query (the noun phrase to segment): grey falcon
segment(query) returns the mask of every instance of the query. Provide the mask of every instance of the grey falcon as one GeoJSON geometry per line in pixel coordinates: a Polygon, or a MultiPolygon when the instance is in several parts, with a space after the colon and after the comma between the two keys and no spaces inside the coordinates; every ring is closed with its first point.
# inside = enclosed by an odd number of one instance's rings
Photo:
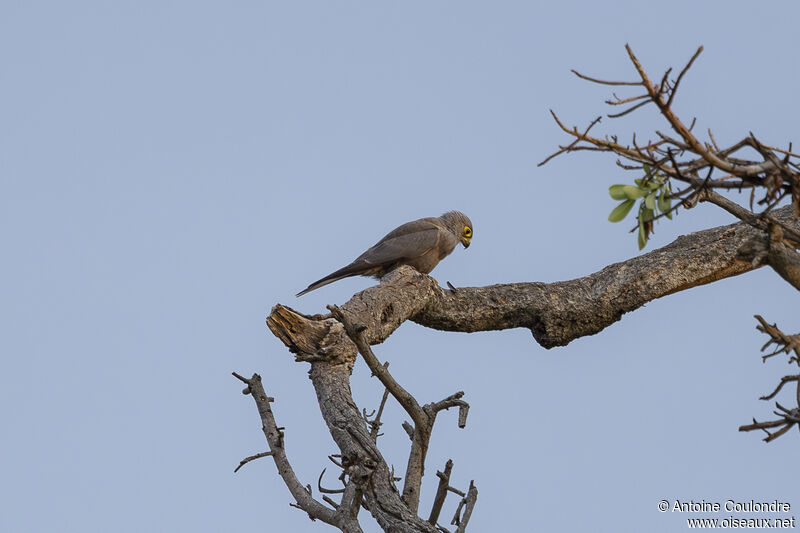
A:
{"type": "Polygon", "coordinates": [[[451,253],[459,242],[466,248],[469,247],[473,233],[473,226],[469,218],[459,211],[449,211],[438,217],[428,217],[408,222],[394,229],[373,246],[364,252],[351,263],[311,284],[295,296],[300,296],[328,284],[346,277],[359,275],[381,277],[400,265],[408,265],[425,274],[429,274],[440,261],[451,253]]]}

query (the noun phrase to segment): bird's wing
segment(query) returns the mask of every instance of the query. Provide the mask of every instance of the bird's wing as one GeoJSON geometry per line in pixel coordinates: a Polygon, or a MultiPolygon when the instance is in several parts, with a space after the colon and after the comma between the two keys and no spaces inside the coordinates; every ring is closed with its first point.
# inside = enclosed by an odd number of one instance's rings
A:
{"type": "Polygon", "coordinates": [[[357,258],[352,264],[358,264],[376,266],[387,266],[393,263],[407,261],[421,256],[437,245],[443,228],[424,219],[423,219],[405,224],[394,230],[380,241],[357,258]]]}
{"type": "Polygon", "coordinates": [[[436,228],[442,229],[446,229],[446,227],[441,219],[437,217],[429,217],[412,221],[399,226],[390,232],[380,240],[377,244],[380,244],[385,241],[394,238],[403,236],[409,234],[417,233],[436,228]]]}

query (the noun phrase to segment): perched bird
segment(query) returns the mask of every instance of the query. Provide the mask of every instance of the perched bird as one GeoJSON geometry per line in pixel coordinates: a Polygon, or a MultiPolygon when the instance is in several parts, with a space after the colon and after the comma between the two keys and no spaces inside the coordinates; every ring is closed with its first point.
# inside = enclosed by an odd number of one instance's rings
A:
{"type": "Polygon", "coordinates": [[[318,288],[346,277],[362,275],[380,278],[399,265],[408,265],[427,275],[445,257],[451,253],[459,242],[466,248],[469,247],[473,233],[473,227],[469,217],[458,211],[449,211],[438,217],[429,217],[405,223],[392,231],[348,265],[313,283],[295,296],[300,296],[318,288]]]}

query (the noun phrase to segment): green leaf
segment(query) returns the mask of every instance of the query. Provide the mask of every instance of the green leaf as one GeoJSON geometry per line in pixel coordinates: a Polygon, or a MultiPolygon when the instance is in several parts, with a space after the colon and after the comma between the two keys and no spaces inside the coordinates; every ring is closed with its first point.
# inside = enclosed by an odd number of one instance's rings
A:
{"type": "Polygon", "coordinates": [[[650,177],[651,175],[651,168],[648,164],[644,163],[642,167],[646,175],[646,176],[650,177]]]}
{"type": "Polygon", "coordinates": [[[663,191],[658,197],[658,201],[657,203],[659,211],[664,212],[668,212],[671,207],[671,200],[667,196],[667,191],[663,191]]]}
{"type": "Polygon", "coordinates": [[[647,192],[633,185],[624,185],[622,190],[624,191],[625,196],[629,199],[634,200],[646,196],[647,192]]]}
{"type": "Polygon", "coordinates": [[[646,196],[645,201],[645,203],[646,207],[652,211],[656,209],[656,194],[655,192],[651,192],[650,194],[646,196]]]}
{"type": "Polygon", "coordinates": [[[646,221],[650,220],[654,218],[654,211],[651,209],[646,207],[642,209],[641,208],[639,215],[639,220],[642,221],[646,221]]]}
{"type": "Polygon", "coordinates": [[[620,184],[616,184],[609,187],[609,193],[612,199],[617,200],[625,200],[627,197],[624,191],[625,185],[620,184]]]}
{"type": "Polygon", "coordinates": [[[646,185],[649,190],[652,191],[658,190],[662,185],[657,181],[654,180],[647,183],[646,185]]]}
{"type": "Polygon", "coordinates": [[[639,223],[638,240],[638,244],[639,250],[642,250],[646,245],[648,239],[645,232],[644,225],[640,217],[639,223]]]}
{"type": "Polygon", "coordinates": [[[627,215],[633,206],[636,201],[629,199],[622,202],[616,206],[608,216],[608,220],[611,222],[618,222],[624,219],[627,215]]]}

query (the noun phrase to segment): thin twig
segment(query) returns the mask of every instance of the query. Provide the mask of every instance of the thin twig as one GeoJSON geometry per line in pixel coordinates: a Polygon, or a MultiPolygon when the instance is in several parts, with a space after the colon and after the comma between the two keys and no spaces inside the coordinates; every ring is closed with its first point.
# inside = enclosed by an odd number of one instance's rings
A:
{"type": "Polygon", "coordinates": [[[789,376],[784,376],[775,390],[771,394],[758,398],[761,400],[769,400],[775,397],[783,387],[787,383],[794,381],[800,381],[800,376],[796,375],[789,376]]]}
{"type": "Polygon", "coordinates": [[[235,468],[234,473],[238,472],[244,465],[254,460],[265,457],[272,456],[274,452],[262,452],[248,457],[240,461],[239,465],[235,468]]]}
{"type": "Polygon", "coordinates": [[[571,69],[571,72],[580,78],[589,81],[596,83],[605,85],[618,86],[633,86],[642,85],[642,82],[632,82],[614,81],[610,81],[602,80],[594,78],[584,75],[573,69],[571,69]]]}
{"type": "MultiPolygon", "coordinates": [[[[371,429],[370,433],[373,439],[373,440],[377,441],[378,433],[382,424],[381,419],[382,414],[389,394],[389,389],[385,388],[376,417],[370,422],[371,429]]],[[[385,362],[384,366],[388,367],[389,362],[385,362]]]]}
{"type": "Polygon", "coordinates": [[[621,112],[613,114],[606,115],[610,118],[618,118],[628,114],[651,102],[649,99],[633,106],[621,112]]]}
{"type": "MultiPolygon", "coordinates": [[[[601,117],[598,117],[591,122],[584,132],[582,136],[575,135],[576,139],[570,145],[563,147],[558,151],[548,157],[536,166],[542,166],[555,157],[565,152],[568,152],[574,149],[576,144],[585,137],[594,125],[601,121],[601,117]]],[[[551,108],[550,113],[558,124],[569,133],[572,133],[563,126],[554,111],[551,108]]],[[[577,133],[577,128],[573,128],[576,135],[577,133]]]]}
{"type": "Polygon", "coordinates": [[[683,77],[703,50],[703,46],[700,46],[697,50],[684,68],[680,73],[673,86],[672,87],[671,93],[666,105],[667,107],[671,107],[674,97],[677,91],[678,86],[683,77]]]}
{"type": "Polygon", "coordinates": [[[609,105],[621,105],[638,100],[642,99],[649,98],[648,93],[643,95],[635,96],[623,99],[610,100],[606,100],[605,103],[609,105]]]}
{"type": "Polygon", "coordinates": [[[318,479],[318,489],[320,493],[327,494],[338,494],[346,492],[344,488],[340,489],[327,489],[321,486],[322,479],[326,470],[324,467],[318,479]]]}

